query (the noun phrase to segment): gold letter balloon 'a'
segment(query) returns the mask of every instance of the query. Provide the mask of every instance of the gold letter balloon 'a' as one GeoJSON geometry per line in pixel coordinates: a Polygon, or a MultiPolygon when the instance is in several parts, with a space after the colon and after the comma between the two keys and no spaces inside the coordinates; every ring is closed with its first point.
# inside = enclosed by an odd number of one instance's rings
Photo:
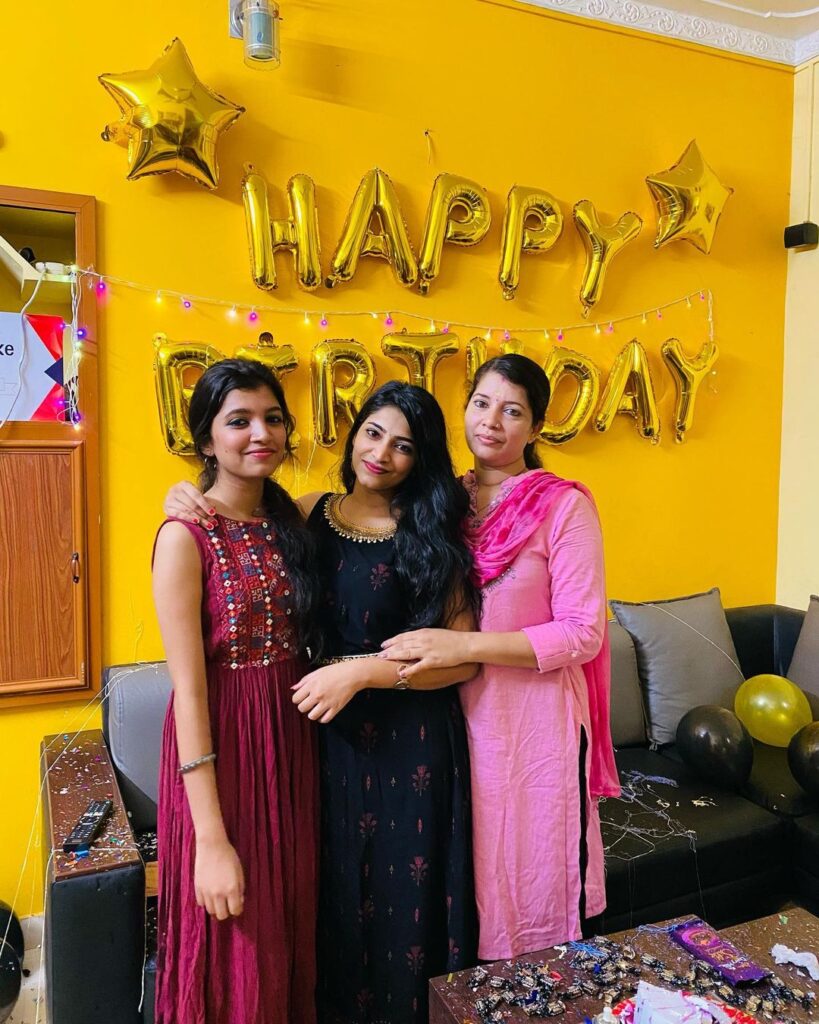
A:
{"type": "Polygon", "coordinates": [[[331,447],[338,439],[337,411],[344,415],[351,425],[375,383],[376,375],[373,360],[361,343],[350,339],[329,339],[318,343],[313,349],[311,357],[311,385],[315,439],[323,447],[331,447]],[[347,374],[348,380],[343,383],[338,382],[336,376],[338,371],[347,374]]]}
{"type": "Polygon", "coordinates": [[[616,357],[603,393],[594,423],[596,429],[603,433],[610,428],[617,414],[629,415],[635,420],[639,434],[653,443],[658,443],[660,436],[660,424],[654,387],[647,356],[644,347],[634,338],[621,351],[616,357]]]}
{"type": "Polygon", "coordinates": [[[314,290],[321,282],[320,245],[314,181],[305,174],[295,174],[288,183],[289,218],[271,221],[266,180],[248,163],[242,183],[242,191],[251,265],[251,272],[255,285],[263,290],[276,289],[277,283],[274,255],[277,251],[288,250],[293,254],[299,286],[307,290],[314,290]]]}
{"type": "Polygon", "coordinates": [[[197,77],[183,43],[176,37],[148,70],[99,75],[99,81],[116,102],[121,112],[120,119],[105,128],[102,139],[128,147],[128,180],[135,180],[145,175],[177,172],[210,189],[217,188],[219,176],[216,148],[220,135],[232,125],[245,110],[206,87],[197,77]]]}
{"type": "Polygon", "coordinates": [[[339,242],[331,261],[329,274],[324,283],[330,289],[340,282],[348,281],[354,276],[360,256],[375,256],[385,259],[392,267],[399,282],[410,287],[417,280],[418,266],[394,187],[389,177],[381,170],[377,168],[368,172],[362,180],[354,198],[339,242]]]}

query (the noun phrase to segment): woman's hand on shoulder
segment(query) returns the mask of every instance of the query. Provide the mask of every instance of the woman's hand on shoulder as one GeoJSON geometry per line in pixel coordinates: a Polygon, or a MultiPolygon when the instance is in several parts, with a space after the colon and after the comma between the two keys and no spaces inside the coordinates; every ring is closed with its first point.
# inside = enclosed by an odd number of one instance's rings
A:
{"type": "Polygon", "coordinates": [[[382,645],[383,649],[379,657],[396,662],[413,662],[400,670],[400,677],[410,679],[414,675],[427,670],[450,668],[472,661],[469,650],[469,634],[457,630],[430,628],[426,628],[400,634],[385,641],[382,645]]]}
{"type": "Polygon", "coordinates": [[[225,920],[230,916],[239,916],[244,909],[245,885],[243,869],[235,849],[226,837],[218,840],[197,841],[194,868],[194,883],[197,904],[219,920],[225,920]]]}
{"type": "Polygon", "coordinates": [[[303,495],[296,499],[296,503],[299,507],[305,520],[308,518],[324,492],[320,491],[315,491],[307,494],[303,495]]]}
{"type": "Polygon", "coordinates": [[[355,662],[349,661],[323,666],[307,674],[293,688],[293,702],[298,706],[298,710],[314,721],[325,724],[332,720],[349,702],[363,686],[355,662]]]}
{"type": "Polygon", "coordinates": [[[209,527],[215,510],[210,503],[194,485],[186,481],[181,481],[171,487],[166,496],[163,505],[163,510],[167,516],[180,519],[209,527]]]}

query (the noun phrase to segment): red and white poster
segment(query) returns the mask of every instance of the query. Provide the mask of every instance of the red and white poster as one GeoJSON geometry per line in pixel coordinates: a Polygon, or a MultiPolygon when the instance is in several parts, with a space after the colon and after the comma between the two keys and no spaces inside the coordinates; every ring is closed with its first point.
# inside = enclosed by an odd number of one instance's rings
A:
{"type": "Polygon", "coordinates": [[[65,405],[63,383],[63,343],[64,321],[58,316],[0,312],[0,421],[61,421],[65,419],[65,405]]]}

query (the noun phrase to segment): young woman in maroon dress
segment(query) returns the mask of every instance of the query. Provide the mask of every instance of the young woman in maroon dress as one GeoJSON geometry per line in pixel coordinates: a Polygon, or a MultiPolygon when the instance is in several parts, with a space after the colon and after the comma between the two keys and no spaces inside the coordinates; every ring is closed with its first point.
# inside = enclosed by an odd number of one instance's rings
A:
{"type": "Polygon", "coordinates": [[[214,515],[202,526],[179,520],[168,520],[158,532],[154,558],[154,595],[173,688],[163,736],[159,792],[159,950],[156,1005],[156,1024],[311,1024],[315,1019],[316,810],[315,735],[311,723],[292,705],[291,690],[303,673],[300,651],[307,645],[316,587],[310,567],[312,544],[294,502],[270,477],[289,450],[292,422],[280,384],[266,367],[247,360],[225,360],[208,369],[197,385],[190,404],[190,424],[196,450],[205,465],[199,484],[214,515]]]}

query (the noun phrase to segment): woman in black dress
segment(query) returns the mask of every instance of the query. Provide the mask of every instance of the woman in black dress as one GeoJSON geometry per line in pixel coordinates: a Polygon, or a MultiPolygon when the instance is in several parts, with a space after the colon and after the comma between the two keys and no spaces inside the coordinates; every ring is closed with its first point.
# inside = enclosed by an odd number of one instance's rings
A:
{"type": "Polygon", "coordinates": [[[377,657],[384,639],[420,624],[470,628],[474,611],[469,557],[459,534],[467,502],[451,466],[442,412],[432,396],[412,385],[390,382],[373,395],[357,417],[347,440],[342,468],[343,494],[310,495],[301,500],[318,541],[326,604],[321,623],[326,664],[302,679],[293,699],[310,718],[320,722],[321,876],[318,934],[319,1020],[324,1024],[423,1024],[428,1018],[428,978],[473,964],[477,937],[472,877],[470,787],[465,727],[454,683],[474,675],[473,665],[417,676],[409,690],[395,664],[377,657]]]}

